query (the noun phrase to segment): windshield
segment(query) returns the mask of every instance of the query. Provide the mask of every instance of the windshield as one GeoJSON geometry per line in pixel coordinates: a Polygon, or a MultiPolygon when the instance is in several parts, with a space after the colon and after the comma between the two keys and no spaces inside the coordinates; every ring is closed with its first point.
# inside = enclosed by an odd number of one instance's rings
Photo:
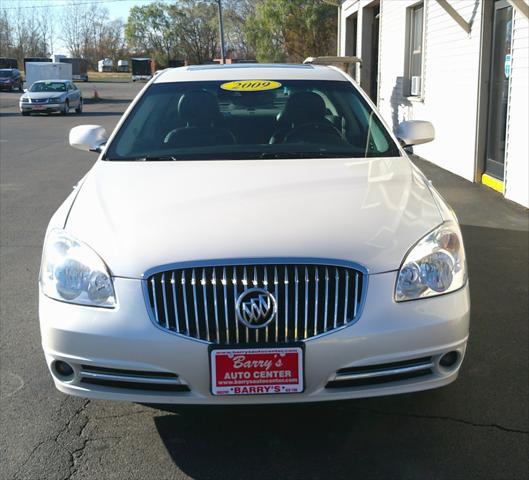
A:
{"type": "Polygon", "coordinates": [[[4,77],[3,78],[7,77],[11,77],[13,74],[13,72],[9,70],[0,70],[0,77],[4,77]]]}
{"type": "Polygon", "coordinates": [[[105,153],[105,160],[249,159],[262,158],[358,157],[400,156],[399,150],[371,108],[351,83],[344,81],[259,80],[234,82],[218,81],[162,83],[151,85],[135,106],[105,153]]]}
{"type": "Polygon", "coordinates": [[[66,87],[65,83],[61,82],[36,82],[30,87],[29,92],[66,92],[66,87]]]}

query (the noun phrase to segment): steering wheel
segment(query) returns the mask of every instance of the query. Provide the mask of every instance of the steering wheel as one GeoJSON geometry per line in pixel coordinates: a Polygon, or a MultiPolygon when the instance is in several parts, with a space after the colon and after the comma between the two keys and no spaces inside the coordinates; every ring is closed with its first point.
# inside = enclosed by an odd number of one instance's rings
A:
{"type": "Polygon", "coordinates": [[[312,135],[323,134],[329,134],[338,136],[342,141],[342,133],[333,125],[329,123],[323,122],[312,122],[297,126],[287,133],[284,137],[283,143],[295,141],[292,137],[301,136],[310,138],[312,135]]]}

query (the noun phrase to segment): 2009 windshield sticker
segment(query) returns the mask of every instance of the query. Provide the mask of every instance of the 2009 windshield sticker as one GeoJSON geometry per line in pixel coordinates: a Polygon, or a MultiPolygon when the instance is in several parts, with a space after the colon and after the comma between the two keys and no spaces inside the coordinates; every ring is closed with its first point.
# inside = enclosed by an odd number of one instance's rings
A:
{"type": "Polygon", "coordinates": [[[277,89],[281,87],[281,83],[276,81],[264,80],[244,80],[240,81],[234,81],[222,84],[220,87],[225,90],[233,91],[250,92],[254,92],[270,90],[277,89]]]}

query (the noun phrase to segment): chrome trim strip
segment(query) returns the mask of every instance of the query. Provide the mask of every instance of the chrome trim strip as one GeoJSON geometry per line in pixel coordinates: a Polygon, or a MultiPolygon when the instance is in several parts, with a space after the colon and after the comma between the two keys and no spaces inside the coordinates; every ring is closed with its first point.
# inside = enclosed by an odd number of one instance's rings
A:
{"type": "Polygon", "coordinates": [[[183,290],[184,310],[185,314],[186,330],[186,336],[190,336],[189,319],[188,309],[187,298],[187,293],[186,284],[185,271],[182,271],[181,283],[182,283],[183,290]]]}
{"type": "Polygon", "coordinates": [[[319,281],[318,266],[316,266],[315,269],[315,295],[314,316],[314,323],[313,334],[316,333],[318,325],[318,311],[319,303],[318,305],[319,295],[319,281]]]}
{"type": "Polygon", "coordinates": [[[88,378],[104,380],[141,383],[156,384],[179,385],[185,385],[180,379],[179,377],[173,378],[160,378],[146,377],[135,375],[130,375],[122,374],[124,375],[105,373],[100,372],[98,373],[85,371],[81,370],[80,374],[81,378],[88,378]]]}
{"type": "Polygon", "coordinates": [[[156,322],[159,324],[159,319],[157,306],[156,293],[156,289],[155,280],[153,277],[151,281],[154,306],[156,322]]]}
{"type": "Polygon", "coordinates": [[[161,281],[162,295],[164,306],[165,324],[166,328],[170,329],[169,328],[168,310],[167,305],[166,291],[165,284],[165,272],[164,274],[163,272],[161,281]]]}
{"type": "Polygon", "coordinates": [[[346,324],[347,322],[348,303],[349,297],[349,272],[350,271],[346,270],[346,277],[345,294],[345,298],[344,315],[343,324],[346,324]]]}
{"type": "MultiPolygon", "coordinates": [[[[248,289],[248,282],[247,267],[245,266],[243,270],[243,284],[244,290],[247,289],[248,289]]],[[[246,325],[245,327],[245,337],[247,344],[249,341],[249,329],[246,325]]]]}
{"type": "Polygon", "coordinates": [[[339,288],[339,272],[338,268],[335,267],[335,291],[334,312],[334,316],[333,329],[337,329],[338,306],[339,288]]]}
{"type": "Polygon", "coordinates": [[[325,294],[324,325],[324,331],[326,332],[328,329],[328,308],[329,286],[329,275],[328,268],[326,265],[325,270],[325,294]]]}
{"type": "MultiPolygon", "coordinates": [[[[267,266],[264,266],[264,275],[263,280],[264,288],[269,291],[270,291],[268,280],[268,272],[267,274],[268,269],[267,266]]],[[[269,329],[270,325],[268,324],[266,325],[265,334],[265,342],[268,343],[269,337],[269,329]]],[[[276,315],[275,323],[277,323],[278,319],[277,318],[277,312],[276,315]]],[[[277,296],[276,298],[275,297],[277,303],[277,296]]]]}
{"type": "Polygon", "coordinates": [[[172,290],[173,296],[173,305],[175,314],[175,318],[176,330],[179,334],[180,331],[179,320],[177,305],[177,296],[176,287],[175,272],[173,271],[171,279],[172,290]]]}
{"type": "Polygon", "coordinates": [[[204,308],[205,318],[204,316],[206,327],[206,337],[207,341],[210,341],[209,320],[208,307],[206,287],[207,287],[207,281],[206,277],[205,268],[203,268],[202,271],[202,278],[201,283],[203,295],[204,308]]]}
{"type": "Polygon", "coordinates": [[[222,280],[223,290],[224,310],[225,316],[225,325],[226,329],[227,343],[230,343],[229,329],[228,314],[228,309],[227,284],[226,269],[224,266],[223,271],[223,276],[222,280]]]}
{"type": "MultiPolygon", "coordinates": [[[[359,276],[357,272],[355,272],[355,294],[354,305],[353,318],[356,318],[358,303],[359,303],[358,298],[358,284],[359,276]]],[[[364,279],[365,282],[367,282],[367,276],[365,276],[364,279]]]]}
{"type": "MultiPolygon", "coordinates": [[[[294,278],[295,286],[295,302],[294,309],[295,307],[294,324],[294,339],[296,340],[299,338],[298,333],[298,323],[299,301],[299,283],[298,268],[296,265],[295,270],[295,280],[294,278]]],[[[288,315],[286,315],[285,322],[289,321],[288,320],[288,315]]],[[[286,335],[285,338],[287,338],[286,335]]]]}
{"type": "MultiPolygon", "coordinates": [[[[237,296],[238,298],[237,289],[237,277],[236,266],[232,267],[233,274],[233,278],[232,282],[234,293],[234,305],[238,304],[237,303],[237,296]]],[[[235,320],[236,340],[237,345],[239,342],[239,323],[236,317],[235,320]]]]}
{"type": "MultiPolygon", "coordinates": [[[[280,302],[279,301],[278,280],[278,275],[277,268],[275,265],[274,270],[274,277],[275,293],[276,301],[280,302]]],[[[275,327],[275,341],[278,342],[279,334],[279,323],[276,318],[275,327]]]]}
{"type": "Polygon", "coordinates": [[[215,315],[216,335],[216,342],[220,344],[220,331],[219,327],[218,308],[217,287],[216,272],[216,268],[214,267],[211,281],[213,290],[214,298],[214,311],[215,315]]]}
{"type": "MultiPolygon", "coordinates": [[[[396,375],[424,370],[433,369],[435,364],[431,363],[425,363],[422,364],[398,368],[387,369],[383,370],[383,369],[375,371],[370,372],[352,373],[343,373],[345,374],[336,373],[334,377],[330,381],[342,381],[355,380],[369,378],[373,378],[385,376],[396,375]]],[[[375,368],[377,366],[372,366],[375,368]]]]}
{"type": "Polygon", "coordinates": [[[143,279],[148,279],[151,275],[169,270],[199,268],[205,267],[224,266],[265,265],[267,264],[288,265],[299,265],[301,264],[351,268],[359,271],[365,275],[369,275],[369,271],[365,266],[351,261],[328,258],[304,257],[256,257],[254,258],[237,258],[217,259],[193,261],[187,261],[165,264],[149,269],[142,274],[143,279]]]}
{"type": "Polygon", "coordinates": [[[304,317],[304,334],[303,338],[307,338],[308,336],[308,308],[309,286],[309,281],[308,270],[306,266],[305,267],[305,297],[304,310],[305,308],[304,317]]]}
{"type": "MultiPolygon", "coordinates": [[[[289,311],[288,304],[288,287],[289,289],[288,280],[287,268],[285,265],[284,270],[284,282],[285,304],[285,339],[289,338],[288,337],[288,320],[289,314],[288,316],[289,311]]],[[[296,323],[295,329],[297,328],[297,324],[296,323]]],[[[294,338],[297,338],[296,334],[294,338]]]]}
{"type": "Polygon", "coordinates": [[[104,373],[86,372],[82,369],[80,373],[81,378],[95,378],[99,380],[113,380],[117,382],[124,382],[147,383],[155,384],[174,385],[186,385],[180,379],[179,377],[173,378],[165,378],[143,377],[136,375],[120,375],[113,373],[104,373]]]}
{"type": "Polygon", "coordinates": [[[197,297],[196,276],[196,274],[195,269],[192,269],[192,276],[191,281],[193,298],[194,308],[194,312],[196,331],[196,337],[198,338],[200,337],[199,322],[198,318],[197,297]]]}

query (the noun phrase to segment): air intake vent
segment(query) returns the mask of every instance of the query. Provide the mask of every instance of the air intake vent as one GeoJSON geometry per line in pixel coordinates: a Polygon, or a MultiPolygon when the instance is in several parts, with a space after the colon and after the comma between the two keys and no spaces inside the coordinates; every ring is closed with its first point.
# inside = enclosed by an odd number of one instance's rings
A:
{"type": "Polygon", "coordinates": [[[189,387],[181,381],[177,374],[169,372],[143,371],[133,370],[125,370],[103,367],[88,365],[81,365],[81,383],[117,388],[141,390],[154,391],[163,391],[186,392],[190,391],[189,387]]]}
{"type": "Polygon", "coordinates": [[[326,388],[334,389],[339,388],[347,388],[380,384],[397,381],[405,380],[432,374],[434,365],[430,356],[422,358],[397,362],[366,366],[345,368],[338,371],[333,379],[327,383],[326,388]]]}

